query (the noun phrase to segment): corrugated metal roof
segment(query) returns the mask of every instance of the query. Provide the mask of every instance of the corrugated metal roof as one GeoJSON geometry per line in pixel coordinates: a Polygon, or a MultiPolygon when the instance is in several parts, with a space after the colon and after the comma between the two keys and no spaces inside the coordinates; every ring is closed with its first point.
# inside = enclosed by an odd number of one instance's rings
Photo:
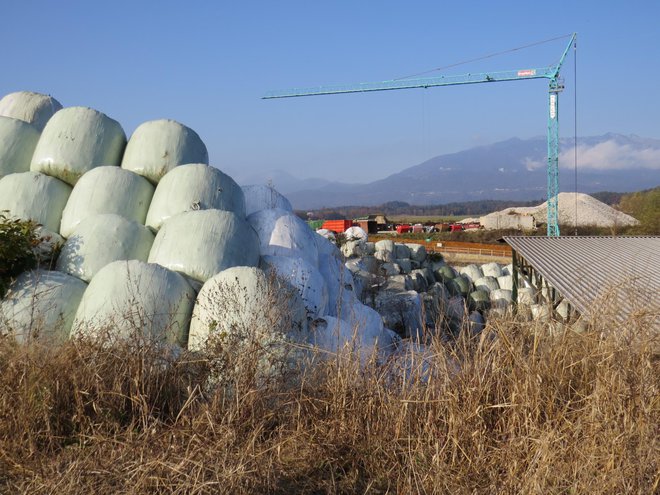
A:
{"type": "MultiPolygon", "coordinates": [[[[504,237],[509,245],[524,258],[583,315],[588,315],[599,308],[594,307],[607,296],[613,293],[617,306],[616,310],[622,318],[636,311],[640,304],[652,314],[660,315],[660,237],[516,237],[504,237]]],[[[654,326],[660,326],[657,316],[654,326]]]]}

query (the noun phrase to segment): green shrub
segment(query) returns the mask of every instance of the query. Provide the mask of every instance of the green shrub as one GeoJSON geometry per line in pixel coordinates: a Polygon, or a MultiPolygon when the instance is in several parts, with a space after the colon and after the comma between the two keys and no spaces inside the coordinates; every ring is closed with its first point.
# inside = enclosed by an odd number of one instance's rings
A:
{"type": "Polygon", "coordinates": [[[39,242],[35,232],[36,224],[31,221],[16,220],[9,218],[4,214],[0,212],[0,297],[4,296],[11,279],[15,277],[24,271],[29,270],[35,267],[37,263],[37,257],[33,249],[39,242]]]}

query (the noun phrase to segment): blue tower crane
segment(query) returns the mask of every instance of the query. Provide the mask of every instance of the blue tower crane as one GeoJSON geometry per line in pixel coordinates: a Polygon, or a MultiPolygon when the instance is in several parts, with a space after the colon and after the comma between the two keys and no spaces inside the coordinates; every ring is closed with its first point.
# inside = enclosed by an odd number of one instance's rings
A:
{"type": "Polygon", "coordinates": [[[472,73],[460,75],[447,75],[425,78],[392,80],[379,82],[332,86],[324,86],[277,91],[272,91],[264,95],[262,99],[284,98],[323,95],[409,89],[495,82],[516,81],[534,79],[549,79],[549,104],[547,132],[548,157],[547,164],[547,236],[560,236],[560,231],[558,221],[558,194],[559,190],[558,169],[559,147],[559,93],[563,91],[564,87],[560,74],[560,70],[571,47],[576,47],[576,33],[573,33],[557,64],[545,67],[531,68],[494,72],[472,73]]]}

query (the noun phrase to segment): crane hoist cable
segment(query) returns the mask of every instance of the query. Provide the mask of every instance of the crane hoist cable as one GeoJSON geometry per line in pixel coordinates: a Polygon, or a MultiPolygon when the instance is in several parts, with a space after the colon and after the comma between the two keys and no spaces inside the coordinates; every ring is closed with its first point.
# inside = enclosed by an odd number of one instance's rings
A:
{"type": "Polygon", "coordinates": [[[536,42],[528,44],[522,46],[493,53],[444,66],[439,67],[425,71],[400,77],[393,79],[395,81],[404,80],[410,78],[428,74],[456,67],[470,63],[488,59],[536,46],[571,37],[573,33],[565,35],[559,36],[536,42]]]}

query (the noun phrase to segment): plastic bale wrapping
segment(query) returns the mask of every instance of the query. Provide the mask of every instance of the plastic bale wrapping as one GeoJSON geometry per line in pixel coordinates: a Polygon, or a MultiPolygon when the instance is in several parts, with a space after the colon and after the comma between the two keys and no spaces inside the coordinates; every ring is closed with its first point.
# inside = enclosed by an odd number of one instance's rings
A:
{"type": "Polygon", "coordinates": [[[9,210],[9,216],[26,220],[31,220],[43,226],[51,232],[59,233],[61,219],[63,210],[71,193],[71,187],[58,179],[34,172],[26,172],[8,175],[0,179],[0,211],[9,210]]]}
{"type": "Polygon", "coordinates": [[[226,379],[227,366],[232,366],[240,372],[253,370],[256,379],[260,382],[271,379],[283,378],[296,371],[304,355],[301,345],[307,341],[307,316],[305,308],[298,294],[275,277],[266,275],[261,269],[253,267],[233,267],[219,273],[204,284],[197,297],[191,322],[188,343],[188,350],[207,352],[213,359],[217,372],[214,381],[221,382],[226,379]]]}
{"type": "Polygon", "coordinates": [[[119,165],[126,145],[126,136],[120,124],[102,113],[87,107],[68,107],[57,112],[47,123],[36,146],[31,163],[31,170],[58,178],[73,186],[83,174],[96,167],[106,165],[119,165]]]}
{"type": "Polygon", "coordinates": [[[245,203],[242,189],[233,179],[216,168],[203,164],[189,164],[176,167],[166,174],[159,182],[150,205],[146,219],[146,225],[157,231],[167,219],[179,213],[190,211],[214,209],[234,212],[239,218],[245,218],[245,203]]]}
{"type": "Polygon", "coordinates": [[[355,226],[347,228],[344,233],[346,240],[351,241],[358,241],[363,244],[366,244],[368,238],[368,234],[360,227],[355,226]]]}
{"type": "Polygon", "coordinates": [[[342,310],[349,307],[354,302],[358,300],[352,274],[339,257],[322,253],[319,257],[319,270],[326,283],[328,291],[328,306],[327,313],[331,316],[336,316],[343,315],[342,310]]]}
{"type": "Polygon", "coordinates": [[[141,340],[151,343],[187,345],[187,334],[195,297],[195,293],[182,275],[155,264],[149,264],[136,260],[112,262],[100,270],[91,281],[81,301],[72,326],[71,334],[72,338],[88,338],[110,345],[119,340],[123,340],[137,343],[141,340]]]}
{"type": "Polygon", "coordinates": [[[245,199],[246,215],[250,215],[261,210],[272,209],[279,209],[291,212],[293,211],[292,206],[288,199],[281,194],[272,187],[264,185],[247,185],[242,187],[245,199]]]}
{"type": "Polygon", "coordinates": [[[64,209],[60,226],[60,233],[65,237],[69,237],[74,231],[80,222],[89,217],[99,214],[116,214],[144,225],[149,206],[154,192],[154,186],[141,176],[114,166],[101,166],[93,169],[86,173],[78,180],[64,209]]]}
{"type": "Polygon", "coordinates": [[[125,169],[130,170],[148,179],[153,183],[157,183],[171,170],[180,165],[187,164],[209,164],[207,148],[197,133],[193,130],[173,120],[164,119],[144,122],[134,131],[127,145],[121,165],[125,169]]]}
{"type": "Polygon", "coordinates": [[[75,277],[56,271],[36,270],[22,273],[11,285],[6,296],[0,303],[0,334],[8,333],[14,336],[18,342],[25,343],[33,339],[52,344],[60,343],[67,339],[80,301],[87,287],[85,283],[75,277]]]}
{"type": "Polygon", "coordinates": [[[511,290],[513,289],[513,279],[512,275],[504,275],[497,278],[498,284],[500,289],[504,289],[511,290]]]}
{"type": "Polygon", "coordinates": [[[481,278],[474,281],[474,285],[476,289],[485,291],[490,292],[499,289],[499,284],[496,278],[491,276],[486,276],[481,278]]]}
{"type": "Polygon", "coordinates": [[[484,277],[489,277],[489,276],[497,278],[503,275],[502,271],[502,267],[497,263],[489,263],[481,265],[482,274],[483,272],[484,277]]]}
{"type": "Polygon", "coordinates": [[[138,223],[113,214],[106,214],[89,217],[82,221],[65,243],[57,260],[57,269],[74,276],[88,283],[98,271],[109,263],[120,260],[138,260],[146,262],[155,237],[148,228],[138,223]]]}
{"type": "Polygon", "coordinates": [[[419,263],[423,263],[427,258],[427,254],[425,246],[420,244],[409,243],[405,245],[410,249],[410,255],[411,259],[419,263]]]}
{"type": "Polygon", "coordinates": [[[367,302],[372,307],[381,315],[385,326],[393,330],[403,337],[410,337],[414,339],[422,339],[425,331],[423,312],[423,300],[421,295],[416,292],[412,291],[381,291],[376,293],[367,302]]]}
{"type": "Polygon", "coordinates": [[[49,120],[56,112],[62,109],[62,105],[55,99],[48,95],[25,91],[19,91],[4,96],[0,101],[0,116],[4,116],[18,119],[33,125],[38,131],[42,131],[49,120]]]}
{"type": "Polygon", "coordinates": [[[481,311],[490,309],[491,304],[489,292],[482,290],[477,290],[470,293],[468,299],[468,304],[471,310],[481,311]]]}
{"type": "Polygon", "coordinates": [[[302,258],[314,266],[318,266],[318,250],[315,238],[317,234],[302,220],[292,213],[281,209],[270,209],[256,212],[248,216],[247,221],[252,225],[258,236],[261,256],[274,256],[297,257],[302,258]]]}
{"type": "Polygon", "coordinates": [[[468,277],[473,283],[482,278],[483,274],[480,267],[475,264],[470,264],[460,269],[460,273],[468,277]]]}
{"type": "Polygon", "coordinates": [[[309,344],[320,350],[317,356],[321,358],[331,358],[340,353],[349,353],[350,357],[357,356],[361,363],[365,364],[373,357],[381,361],[392,353],[399,339],[395,333],[384,328],[379,316],[372,309],[359,304],[353,316],[353,321],[348,321],[329,316],[324,316],[313,320],[310,324],[310,331],[309,344]]]}
{"type": "Polygon", "coordinates": [[[317,268],[301,258],[292,258],[276,256],[263,256],[261,262],[262,268],[268,272],[272,271],[278,276],[289,284],[293,288],[298,291],[308,312],[308,316],[314,318],[327,314],[328,304],[328,290],[327,285],[323,277],[317,268]]]}
{"type": "Polygon", "coordinates": [[[38,129],[32,125],[20,120],[8,117],[0,116],[0,178],[6,175],[14,173],[26,172],[30,170],[30,164],[34,150],[39,139],[40,133],[38,129]]]}
{"type": "Polygon", "coordinates": [[[156,237],[149,255],[148,261],[182,273],[194,280],[204,282],[221,271],[236,266],[257,266],[259,262],[259,240],[257,235],[249,224],[232,212],[216,210],[186,212],[173,216],[164,223],[156,237]]]}

